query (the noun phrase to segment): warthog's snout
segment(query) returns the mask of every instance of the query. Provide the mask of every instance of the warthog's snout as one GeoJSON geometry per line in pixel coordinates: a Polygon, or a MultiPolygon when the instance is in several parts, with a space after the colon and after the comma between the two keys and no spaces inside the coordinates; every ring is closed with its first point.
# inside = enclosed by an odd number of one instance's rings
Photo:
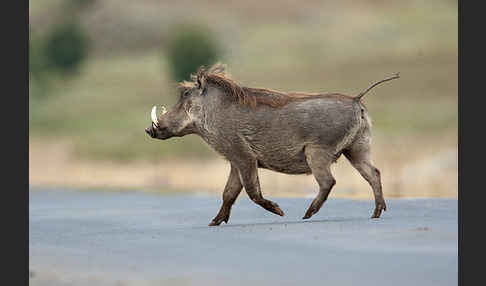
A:
{"type": "MultiPolygon", "coordinates": [[[[156,114],[156,109],[155,105],[152,109],[151,115],[151,119],[152,123],[149,127],[145,128],[145,132],[150,136],[153,138],[166,139],[170,137],[172,136],[168,130],[167,123],[163,121],[162,120],[162,125],[158,118],[156,114]]],[[[162,115],[166,114],[167,112],[166,108],[162,106],[162,115]]]]}
{"type": "Polygon", "coordinates": [[[172,137],[172,134],[168,131],[167,127],[154,127],[153,125],[146,128],[145,127],[145,132],[152,138],[162,139],[163,140],[172,137]]]}
{"type": "Polygon", "coordinates": [[[147,127],[146,129],[145,127],[145,132],[150,136],[153,138],[155,137],[155,133],[152,127],[147,127]]]}

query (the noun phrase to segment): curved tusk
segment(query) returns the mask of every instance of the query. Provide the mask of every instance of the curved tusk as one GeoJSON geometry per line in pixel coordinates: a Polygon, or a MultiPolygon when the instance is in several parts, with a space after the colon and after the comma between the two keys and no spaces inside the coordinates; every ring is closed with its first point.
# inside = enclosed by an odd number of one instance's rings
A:
{"type": "Polygon", "coordinates": [[[156,107],[155,105],[152,109],[151,116],[152,122],[157,128],[159,125],[159,124],[156,113],[156,107]]]}

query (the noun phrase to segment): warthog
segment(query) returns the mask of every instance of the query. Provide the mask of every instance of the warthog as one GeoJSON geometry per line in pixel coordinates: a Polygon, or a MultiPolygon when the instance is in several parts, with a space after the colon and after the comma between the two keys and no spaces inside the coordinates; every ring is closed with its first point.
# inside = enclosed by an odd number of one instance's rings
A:
{"type": "Polygon", "coordinates": [[[164,140],[175,136],[179,137],[191,134],[196,134],[231,163],[231,170],[223,194],[223,203],[218,213],[209,225],[213,226],[228,222],[232,206],[243,187],[252,201],[271,212],[283,217],[284,213],[278,204],[263,197],[259,183],[258,168],[263,168],[287,174],[313,174],[319,186],[319,192],[302,218],[307,219],[319,211],[336,182],[330,170],[330,165],[343,154],[371,186],[375,200],[375,207],[372,218],[379,218],[386,207],[381,184],[380,172],[370,161],[371,121],[366,108],[360,100],[369,90],[380,83],[397,78],[398,74],[375,83],[355,97],[334,93],[320,93],[316,94],[296,92],[286,93],[267,89],[244,87],[232,80],[226,73],[223,65],[217,64],[208,70],[202,67],[191,77],[192,81],[185,81],[179,84],[180,90],[180,99],[169,112],[164,108],[161,116],[156,116],[156,106],[151,111],[152,124],[145,130],[151,137],[164,140]]]}

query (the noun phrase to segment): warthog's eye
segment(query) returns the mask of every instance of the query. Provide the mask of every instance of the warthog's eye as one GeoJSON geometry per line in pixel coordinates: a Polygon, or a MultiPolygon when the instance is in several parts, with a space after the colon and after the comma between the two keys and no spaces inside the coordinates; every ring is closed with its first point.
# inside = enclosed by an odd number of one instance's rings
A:
{"type": "Polygon", "coordinates": [[[188,89],[187,91],[185,91],[182,95],[183,98],[185,98],[189,96],[190,92],[188,89]]]}

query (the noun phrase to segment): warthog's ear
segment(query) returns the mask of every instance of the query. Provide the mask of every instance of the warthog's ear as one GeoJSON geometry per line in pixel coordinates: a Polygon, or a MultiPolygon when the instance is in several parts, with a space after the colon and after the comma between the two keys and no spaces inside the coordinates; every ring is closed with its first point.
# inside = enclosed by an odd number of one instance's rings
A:
{"type": "Polygon", "coordinates": [[[204,66],[201,66],[197,72],[196,76],[196,80],[197,88],[202,90],[203,89],[205,88],[206,84],[206,71],[204,66]]]}

